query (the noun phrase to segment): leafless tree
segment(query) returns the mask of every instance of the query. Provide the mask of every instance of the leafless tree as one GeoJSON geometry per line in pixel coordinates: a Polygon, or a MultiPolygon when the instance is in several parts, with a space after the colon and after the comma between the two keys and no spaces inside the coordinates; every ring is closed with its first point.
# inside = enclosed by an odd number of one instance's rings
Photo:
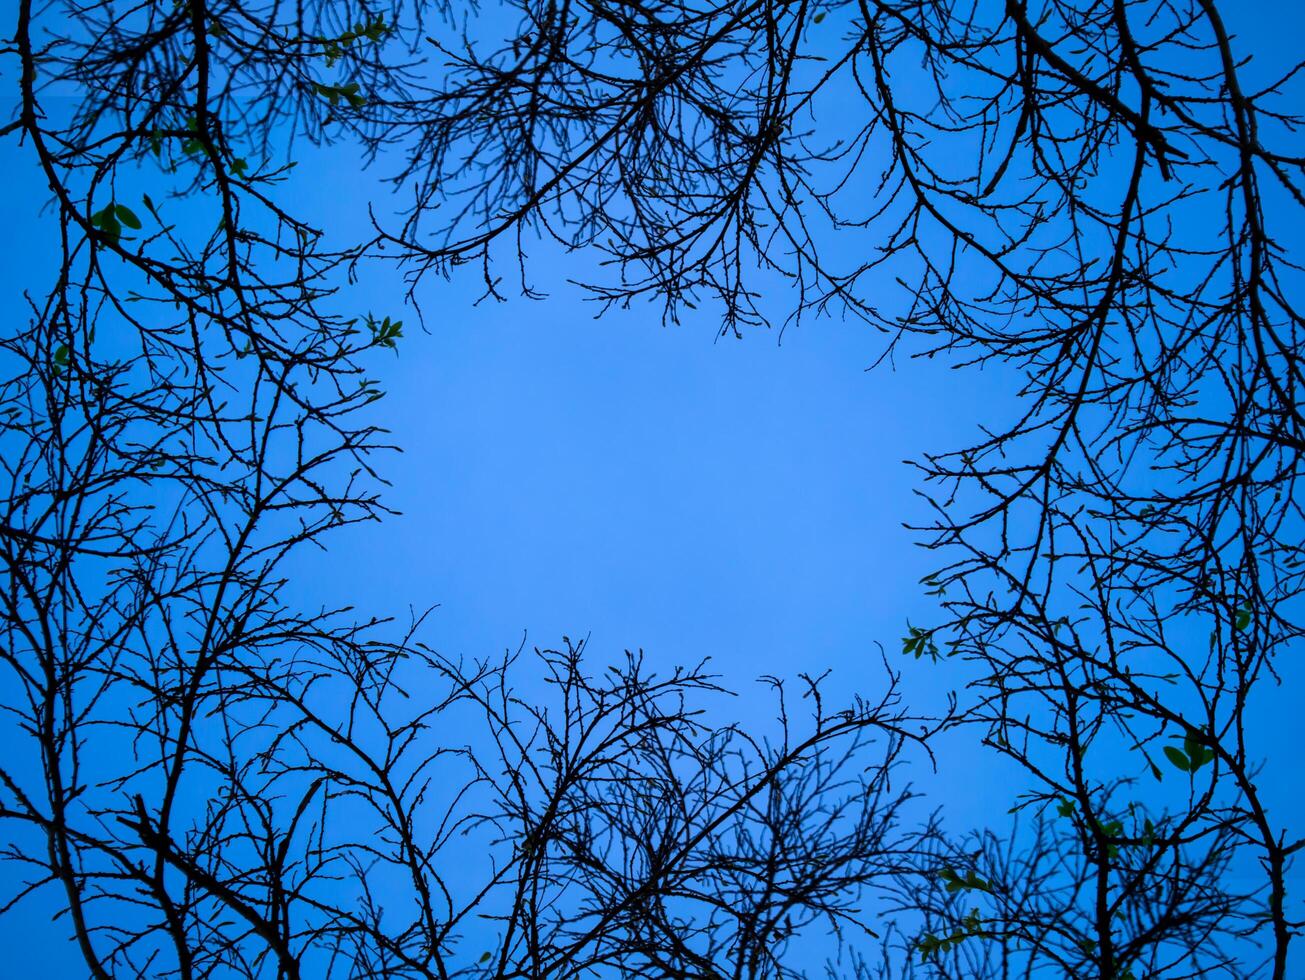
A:
{"type": "Polygon", "coordinates": [[[370,141],[393,121],[368,107],[403,98],[413,70],[381,56],[397,17],[322,1],[287,12],[276,5],[38,5],[21,0],[5,64],[18,79],[13,120],[3,130],[49,187],[48,227],[56,230],[49,282],[33,287],[2,337],[3,718],[0,805],[7,911],[52,900],[91,977],[355,977],[794,976],[803,936],[866,937],[878,912],[872,899],[903,874],[917,874],[938,828],[897,774],[903,753],[926,740],[936,723],[907,714],[886,671],[880,698],[828,707],[811,678],[794,705],[775,679],[776,721],[769,731],[743,730],[724,721],[718,683],[702,666],[653,672],[638,655],[603,671],[568,640],[561,650],[468,663],[441,657],[412,629],[348,609],[298,608],[289,598],[290,560],[346,525],[383,519],[379,371],[403,340],[397,311],[375,316],[347,309],[349,276],[370,246],[333,246],[316,219],[285,204],[292,167],[270,159],[298,139],[370,141]],[[543,670],[527,697],[517,685],[543,670]]]}
{"type": "Polygon", "coordinates": [[[1250,742],[1260,685],[1278,680],[1279,652],[1298,641],[1302,520],[1295,488],[1301,460],[1299,248],[1305,162],[1300,139],[1301,64],[1253,62],[1217,0],[1062,0],[953,3],[940,0],[670,0],[648,3],[515,0],[491,23],[429,36],[429,77],[388,105],[384,142],[408,154],[398,181],[414,191],[404,221],[377,225],[415,282],[469,260],[481,264],[488,293],[501,292],[503,263],[531,290],[528,253],[540,239],[605,255],[609,272],[588,282],[601,309],[656,299],[669,319],[701,302],[722,313],[725,332],[825,313],[858,318],[886,332],[887,352],[944,358],[960,368],[994,367],[1019,395],[975,443],[948,453],[924,447],[919,466],[933,517],[920,529],[941,562],[926,584],[940,599],[939,621],[904,638],[908,654],[967,658],[975,668],[966,722],[1022,767],[1036,788],[1022,803],[1046,816],[1068,806],[1097,875],[1090,975],[1119,978],[1145,959],[1123,934],[1127,904],[1180,854],[1204,854],[1258,872],[1262,886],[1209,895],[1218,939],[1252,939],[1205,972],[1287,978],[1289,942],[1303,915],[1288,899],[1291,862],[1305,841],[1287,813],[1271,813],[1255,779],[1274,747],[1250,742]],[[1127,822],[1104,806],[1121,779],[1158,808],[1157,862],[1129,871],[1108,856],[1125,845],[1127,822]]]}

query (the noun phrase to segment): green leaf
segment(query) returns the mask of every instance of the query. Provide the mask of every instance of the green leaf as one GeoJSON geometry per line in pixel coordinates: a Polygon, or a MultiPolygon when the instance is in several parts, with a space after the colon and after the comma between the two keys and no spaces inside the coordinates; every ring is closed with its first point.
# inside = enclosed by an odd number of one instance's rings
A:
{"type": "Polygon", "coordinates": [[[111,242],[116,244],[121,235],[121,225],[115,214],[114,205],[109,205],[91,215],[91,225],[100,231],[111,242]]]}
{"type": "MultiPolygon", "coordinates": [[[[980,891],[987,893],[991,893],[992,889],[990,883],[978,876],[973,870],[967,874],[966,883],[967,888],[980,891]]],[[[974,913],[977,921],[977,909],[974,913]]]]}
{"type": "Polygon", "coordinates": [[[1213,760],[1216,754],[1214,749],[1204,745],[1199,733],[1194,730],[1188,733],[1184,740],[1184,749],[1190,761],[1190,769],[1194,772],[1203,765],[1213,760]]]}
{"type": "Polygon", "coordinates": [[[1191,772],[1191,767],[1188,758],[1182,751],[1175,747],[1171,746],[1165,746],[1164,751],[1165,755],[1175,767],[1184,772],[1191,772]]]}
{"type": "Polygon", "coordinates": [[[992,889],[989,883],[980,877],[972,870],[968,871],[963,879],[954,869],[947,868],[942,870],[939,874],[940,879],[946,884],[947,893],[954,893],[964,890],[975,890],[990,893],[992,889]]]}
{"type": "Polygon", "coordinates": [[[314,82],[312,87],[318,95],[326,99],[333,106],[338,105],[341,98],[345,99],[352,108],[359,108],[366,104],[366,98],[360,94],[360,87],[358,83],[352,82],[342,85],[328,85],[314,82]]]}
{"type": "Polygon", "coordinates": [[[138,230],[142,228],[141,222],[137,215],[129,208],[121,204],[114,205],[114,212],[123,225],[134,230],[138,230]]]}
{"type": "Polygon", "coordinates": [[[398,320],[392,321],[389,317],[385,317],[382,321],[378,321],[369,314],[366,319],[366,323],[373,336],[373,343],[393,349],[397,348],[396,341],[402,337],[402,321],[398,320]]]}
{"type": "Polygon", "coordinates": [[[52,358],[54,364],[61,368],[67,366],[70,360],[70,348],[65,344],[60,344],[53,353],[52,358]]]}
{"type": "Polygon", "coordinates": [[[903,647],[901,651],[905,654],[913,654],[917,660],[926,655],[936,661],[938,657],[938,649],[932,637],[934,631],[912,626],[908,623],[908,635],[902,639],[903,647]]]}
{"type": "Polygon", "coordinates": [[[1147,818],[1144,824],[1144,829],[1141,838],[1143,846],[1150,847],[1155,845],[1155,827],[1151,819],[1147,818]]]}
{"type": "Polygon", "coordinates": [[[818,24],[824,20],[826,15],[825,12],[822,11],[815,14],[813,18],[813,23],[818,24]]]}
{"type": "Polygon", "coordinates": [[[487,951],[480,957],[479,963],[483,963],[488,962],[491,958],[491,953],[487,951]]]}
{"type": "Polygon", "coordinates": [[[941,596],[945,594],[945,588],[937,579],[934,575],[929,575],[920,580],[921,584],[928,586],[929,588],[926,594],[941,596]]]}
{"type": "Polygon", "coordinates": [[[1252,608],[1248,605],[1244,605],[1236,611],[1234,623],[1234,631],[1239,632],[1243,631],[1252,623],[1252,608]]]}

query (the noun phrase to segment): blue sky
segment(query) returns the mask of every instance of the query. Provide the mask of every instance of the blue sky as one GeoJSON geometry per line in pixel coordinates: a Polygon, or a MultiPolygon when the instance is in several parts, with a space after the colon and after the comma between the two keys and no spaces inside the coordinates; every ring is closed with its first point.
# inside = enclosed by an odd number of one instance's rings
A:
{"type": "MultiPolygon", "coordinates": [[[[671,666],[709,658],[732,689],[755,692],[735,705],[743,718],[770,717],[770,702],[753,682],[760,675],[831,671],[836,691],[873,694],[882,688],[881,646],[897,668],[907,621],[929,623],[935,607],[918,581],[939,564],[902,525],[926,518],[910,459],[973,439],[980,421],[1012,409],[1013,377],[990,370],[952,370],[940,360],[910,360],[866,370],[883,352],[887,336],[852,321],[808,320],[798,327],[723,337],[711,308],[687,311],[680,325],[665,326],[655,304],[603,315],[570,280],[598,272],[591,256],[532,250],[529,283],[549,294],[545,300],[481,301],[478,269],[447,281],[431,276],[418,288],[426,329],[409,312],[398,353],[375,368],[386,394],[376,413],[403,452],[382,465],[394,485],[386,500],[402,514],[378,526],[358,526],[336,537],[328,560],[301,552],[303,595],[397,614],[438,604],[427,639],[446,653],[478,656],[521,644],[555,646],[563,635],[587,637],[594,657],[617,659],[625,649],[643,649],[655,663],[671,666]]],[[[336,223],[364,222],[366,201],[340,202],[335,192],[355,175],[344,154],[313,164],[321,179],[298,190],[306,210],[330,205],[336,223]]],[[[401,285],[387,270],[374,270],[348,299],[358,309],[388,314],[401,285]]],[[[939,670],[909,665],[906,678],[917,711],[941,707],[939,670]]],[[[980,755],[966,751],[956,758],[948,786],[963,800],[985,780],[980,755]]],[[[788,312],[788,297],[778,290],[769,300],[778,320],[788,312]]]]}
{"type": "MultiPolygon", "coordinates": [[[[308,603],[353,604],[365,613],[395,613],[438,605],[426,638],[446,653],[482,657],[522,643],[554,645],[562,635],[587,636],[596,659],[643,647],[653,662],[669,666],[710,657],[729,685],[744,693],[735,707],[743,719],[767,717],[771,701],[750,682],[760,675],[832,671],[836,690],[874,692],[881,683],[880,644],[895,664],[906,621],[929,622],[931,605],[918,580],[935,565],[901,525],[922,514],[908,457],[963,444],[1012,401],[1011,379],[995,372],[953,371],[940,362],[910,361],[868,372],[885,339],[857,324],[821,319],[778,333],[755,331],[742,340],[717,339],[718,321],[706,306],[667,328],[653,306],[594,317],[595,310],[567,280],[593,272],[592,257],[539,252],[531,280],[551,294],[544,301],[477,302],[477,269],[421,286],[428,330],[398,309],[396,282],[382,274],[364,277],[349,303],[408,321],[398,355],[377,374],[388,394],[376,410],[404,451],[384,465],[399,518],[338,534],[326,555],[302,554],[292,588],[308,603]]],[[[997,759],[953,741],[934,776],[920,765],[916,781],[946,804],[949,821],[958,829],[992,816],[1002,820],[1015,792],[997,759]]],[[[343,226],[362,221],[368,199],[381,192],[346,154],[332,154],[294,189],[305,208],[332,206],[343,226]]],[[[39,229],[40,185],[28,154],[10,140],[0,145],[0,168],[12,199],[24,201],[23,227],[39,229]]],[[[41,918],[0,919],[12,970],[47,976],[55,952],[16,940],[41,918]]],[[[1273,16],[1246,23],[1266,61],[1295,54],[1301,34],[1281,22],[1296,6],[1279,2],[1273,16]]],[[[1263,692],[1266,736],[1299,746],[1305,727],[1290,688],[1263,692]]],[[[46,264],[39,246],[30,245],[10,257],[0,276],[11,316],[23,286],[43,287],[46,264]]],[[[907,698],[926,711],[960,675],[952,668],[905,664],[907,698]]],[[[1279,807],[1290,808],[1305,800],[1293,773],[1281,773],[1273,787],[1279,807]]],[[[764,299],[782,319],[790,299],[778,290],[764,299]]]]}

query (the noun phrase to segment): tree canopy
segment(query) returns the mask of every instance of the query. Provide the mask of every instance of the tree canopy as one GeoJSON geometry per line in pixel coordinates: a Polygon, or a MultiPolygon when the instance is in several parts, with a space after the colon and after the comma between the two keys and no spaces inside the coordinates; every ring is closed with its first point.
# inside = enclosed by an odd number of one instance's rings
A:
{"type": "Polygon", "coordinates": [[[1235,27],[1247,12],[1216,0],[512,0],[482,9],[422,1],[19,3],[1,54],[11,100],[2,132],[48,185],[58,255],[0,333],[5,746],[0,803],[15,906],[53,888],[91,976],[796,976],[803,930],[833,928],[843,945],[837,976],[1291,977],[1302,915],[1291,867],[1305,837],[1256,785],[1265,765],[1293,767],[1292,752],[1254,741],[1253,715],[1299,641],[1302,576],[1299,242],[1305,224],[1302,65],[1247,49],[1235,27]],[[902,661],[873,667],[879,694],[831,706],[819,670],[776,687],[778,737],[704,723],[698,705],[722,690],[704,667],[654,670],[636,653],[608,673],[591,671],[581,643],[471,664],[444,657],[381,610],[300,610],[282,598],[287,559],[346,526],[384,520],[384,368],[447,275],[477,275],[488,297],[538,293],[530,253],[564,250],[603,315],[653,301],[668,323],[703,317],[735,337],[839,316],[883,333],[884,354],[1003,371],[1015,388],[973,445],[923,448],[915,464],[932,519],[916,530],[938,564],[920,588],[937,598],[936,621],[903,628],[902,661]],[[969,731],[1029,777],[1010,822],[954,837],[893,773],[944,731],[969,731]],[[328,215],[296,207],[294,148],[305,143],[351,146],[378,177],[370,233],[341,242],[328,215]],[[901,666],[955,658],[968,679],[943,717],[921,717],[898,693],[901,666]],[[349,284],[369,264],[396,267],[409,285],[390,310],[350,309],[349,284]],[[466,834],[486,849],[483,881],[449,881],[440,861],[466,834]],[[545,707],[517,696],[513,676],[541,670],[557,699],[545,707]]]}

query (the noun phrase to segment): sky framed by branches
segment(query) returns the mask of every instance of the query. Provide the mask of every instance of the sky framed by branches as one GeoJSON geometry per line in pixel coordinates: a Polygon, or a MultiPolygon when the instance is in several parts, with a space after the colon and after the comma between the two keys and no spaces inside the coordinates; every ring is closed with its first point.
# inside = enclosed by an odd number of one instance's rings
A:
{"type": "Polygon", "coordinates": [[[6,575],[13,760],[6,783],[15,905],[0,927],[57,937],[70,975],[786,975],[834,955],[833,975],[1291,976],[1300,914],[1298,784],[1284,747],[1298,741],[1298,329],[1301,146],[1289,11],[1263,18],[1216,4],[718,3],[308,7],[297,15],[247,4],[63,8],[21,3],[4,67],[14,95],[3,160],[26,231],[4,279],[15,313],[5,344],[6,575]],[[636,763],[613,796],[610,759],[568,739],[601,715],[636,763]],[[656,825],[665,830],[655,861],[620,850],[656,825]],[[675,762],[636,737],[645,723],[675,746],[675,762]],[[451,834],[474,827],[493,872],[451,834]]]}

